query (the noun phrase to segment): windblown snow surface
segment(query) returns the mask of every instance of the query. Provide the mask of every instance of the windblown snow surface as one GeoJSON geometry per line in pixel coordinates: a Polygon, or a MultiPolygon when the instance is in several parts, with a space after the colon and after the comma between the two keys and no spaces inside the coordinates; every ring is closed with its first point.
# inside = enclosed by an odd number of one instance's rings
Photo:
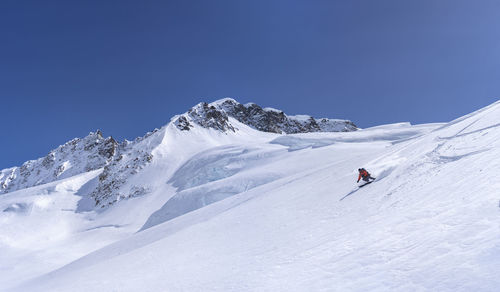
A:
{"type": "Polygon", "coordinates": [[[239,131],[227,133],[196,127],[188,131],[180,131],[170,123],[155,134],[162,139],[153,151],[153,160],[135,179],[151,185],[151,193],[121,201],[104,211],[84,207],[101,169],[43,185],[0,195],[0,286],[3,290],[26,291],[500,291],[500,102],[446,124],[411,125],[406,123],[381,126],[348,133],[317,133],[286,135],[258,132],[232,119],[239,131]],[[358,167],[365,167],[377,180],[366,187],[358,188],[356,181],[358,167]]]}

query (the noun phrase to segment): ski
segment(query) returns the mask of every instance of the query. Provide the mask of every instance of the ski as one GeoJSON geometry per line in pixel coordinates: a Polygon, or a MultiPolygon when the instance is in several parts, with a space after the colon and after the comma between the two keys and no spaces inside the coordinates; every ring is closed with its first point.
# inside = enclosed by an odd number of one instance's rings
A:
{"type": "Polygon", "coordinates": [[[359,188],[360,188],[372,183],[373,181],[369,182],[368,182],[364,184],[359,186],[359,188]]]}

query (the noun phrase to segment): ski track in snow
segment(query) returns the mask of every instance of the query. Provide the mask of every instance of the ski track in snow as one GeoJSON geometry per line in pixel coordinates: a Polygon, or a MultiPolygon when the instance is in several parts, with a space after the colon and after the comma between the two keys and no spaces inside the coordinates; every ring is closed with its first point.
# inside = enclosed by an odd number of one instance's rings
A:
{"type": "Polygon", "coordinates": [[[16,291],[500,291],[500,262],[500,183],[492,174],[500,168],[500,101],[487,107],[446,124],[410,125],[405,123],[381,126],[348,133],[316,133],[281,135],[258,132],[236,121],[230,121],[240,131],[228,134],[209,129],[196,128],[180,133],[175,127],[167,126],[156,133],[157,145],[153,152],[154,161],[134,177],[134,183],[140,182],[151,187],[150,193],[124,200],[105,210],[95,210],[87,197],[102,169],[0,196],[0,290],[16,291]],[[377,179],[366,187],[358,188],[356,181],[358,167],[366,167],[377,179]]]}

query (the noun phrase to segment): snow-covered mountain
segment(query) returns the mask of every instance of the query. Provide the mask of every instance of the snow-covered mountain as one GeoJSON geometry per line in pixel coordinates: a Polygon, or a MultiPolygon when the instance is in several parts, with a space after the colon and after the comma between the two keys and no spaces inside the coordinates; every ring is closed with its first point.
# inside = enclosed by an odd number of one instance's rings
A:
{"type": "Polygon", "coordinates": [[[101,168],[114,158],[119,144],[111,137],[103,138],[101,131],[91,132],[87,137],[82,139],[76,138],[68,142],[49,152],[47,156],[34,160],[27,161],[20,167],[14,167],[6,169],[0,171],[0,194],[47,183],[66,178],[82,173],[101,168]]]}
{"type": "MultiPolygon", "coordinates": [[[[133,141],[118,143],[97,133],[76,142],[78,155],[62,155],[68,150],[55,151],[53,165],[46,169],[42,159],[35,161],[44,171],[42,176],[18,180],[20,171],[9,180],[10,189],[0,197],[0,289],[21,291],[408,291],[497,291],[500,287],[497,275],[500,264],[500,181],[494,179],[494,170],[500,169],[500,102],[445,124],[411,125],[407,123],[387,125],[348,132],[357,128],[349,122],[288,116],[272,109],[263,109],[253,104],[241,105],[230,98],[208,104],[202,102],[184,114],[174,117],[169,124],[133,141]],[[366,167],[377,180],[361,189],[356,184],[358,167],[366,167]],[[60,176],[52,176],[59,165],[79,165],[73,169],[67,166],[60,176]],[[341,132],[324,132],[332,128],[341,132]]],[[[11,173],[11,169],[2,171],[2,181],[11,173]]]]}
{"type": "MultiPolygon", "coordinates": [[[[104,138],[99,130],[82,139],[76,138],[50,152],[46,157],[24,163],[21,167],[14,167],[0,171],[0,194],[47,183],[104,167],[95,189],[91,194],[96,206],[105,207],[123,199],[142,195],[150,191],[150,186],[139,181],[135,184],[125,184],[142,169],[153,160],[153,152],[162,142],[165,136],[167,125],[160,130],[156,130],[134,140],[118,144],[112,137],[104,138]]],[[[334,132],[354,131],[358,129],[351,121],[343,120],[321,119],[317,120],[309,116],[287,116],[282,111],[265,109],[253,103],[245,105],[240,104],[235,99],[225,98],[209,104],[205,103],[199,103],[184,114],[173,118],[172,123],[181,131],[186,131],[194,127],[210,128],[223,132],[235,132],[239,130],[229,118],[234,118],[243,123],[260,131],[279,133],[334,132]]]]}

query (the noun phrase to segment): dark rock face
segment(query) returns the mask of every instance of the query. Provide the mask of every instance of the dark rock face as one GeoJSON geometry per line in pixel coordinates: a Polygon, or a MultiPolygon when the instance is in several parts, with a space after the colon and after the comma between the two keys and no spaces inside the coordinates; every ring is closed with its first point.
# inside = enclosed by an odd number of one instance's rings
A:
{"type": "MultiPolygon", "coordinates": [[[[235,130],[233,126],[229,123],[228,116],[226,112],[222,111],[214,106],[203,102],[190,109],[187,113],[187,116],[195,123],[205,128],[210,128],[218,130],[225,132],[230,131],[234,132],[235,130]]],[[[185,116],[180,116],[175,122],[176,126],[181,130],[189,130],[192,126],[188,120],[185,116]]]]}
{"type": "MultiPolygon", "coordinates": [[[[143,185],[139,182],[130,183],[137,174],[153,161],[153,156],[152,151],[162,141],[163,135],[160,130],[156,129],[151,132],[146,133],[146,134],[131,141],[126,140],[118,145],[112,153],[113,156],[105,166],[102,172],[99,176],[96,188],[91,192],[90,196],[95,202],[95,207],[104,208],[110,206],[121,200],[146,194],[151,191],[149,185],[143,185]]],[[[106,151],[102,153],[110,154],[112,152],[106,151]]]]}
{"type": "Polygon", "coordinates": [[[186,131],[188,131],[194,126],[190,124],[186,117],[182,116],[175,121],[174,122],[174,123],[179,130],[186,131]]]}
{"type": "Polygon", "coordinates": [[[245,106],[232,100],[226,100],[221,104],[221,108],[223,108],[230,116],[235,118],[239,121],[247,125],[251,126],[260,131],[278,133],[283,133],[282,129],[287,122],[287,116],[282,112],[269,111],[269,112],[264,111],[261,107],[255,104],[251,104],[247,106],[245,106]]]}
{"type": "Polygon", "coordinates": [[[321,132],[349,132],[358,130],[358,128],[352,121],[346,120],[331,120],[329,119],[323,118],[316,121],[321,130],[321,132]]]}
{"type": "Polygon", "coordinates": [[[153,160],[153,155],[146,151],[132,148],[134,147],[126,147],[120,150],[121,154],[111,161],[105,166],[103,171],[99,176],[99,181],[97,187],[90,195],[95,201],[95,205],[102,208],[109,206],[120,200],[144,194],[147,192],[146,187],[136,187],[132,190],[122,190],[121,188],[127,181],[132,176],[136,174],[153,160]]]}
{"type": "Polygon", "coordinates": [[[227,98],[210,104],[205,103],[201,103],[189,110],[187,114],[181,116],[174,122],[179,130],[188,130],[193,127],[192,123],[197,124],[203,127],[224,131],[235,131],[235,129],[229,122],[228,117],[232,117],[240,122],[256,129],[260,131],[276,133],[284,133],[288,134],[314,132],[344,132],[357,130],[357,127],[351,121],[345,120],[318,119],[308,116],[288,116],[282,111],[271,109],[265,109],[256,104],[250,104],[244,105],[232,99],[227,98]]]}
{"type": "Polygon", "coordinates": [[[118,144],[112,137],[108,137],[110,138],[105,139],[104,143],[98,149],[98,154],[109,159],[113,157],[115,155],[118,144]]]}

